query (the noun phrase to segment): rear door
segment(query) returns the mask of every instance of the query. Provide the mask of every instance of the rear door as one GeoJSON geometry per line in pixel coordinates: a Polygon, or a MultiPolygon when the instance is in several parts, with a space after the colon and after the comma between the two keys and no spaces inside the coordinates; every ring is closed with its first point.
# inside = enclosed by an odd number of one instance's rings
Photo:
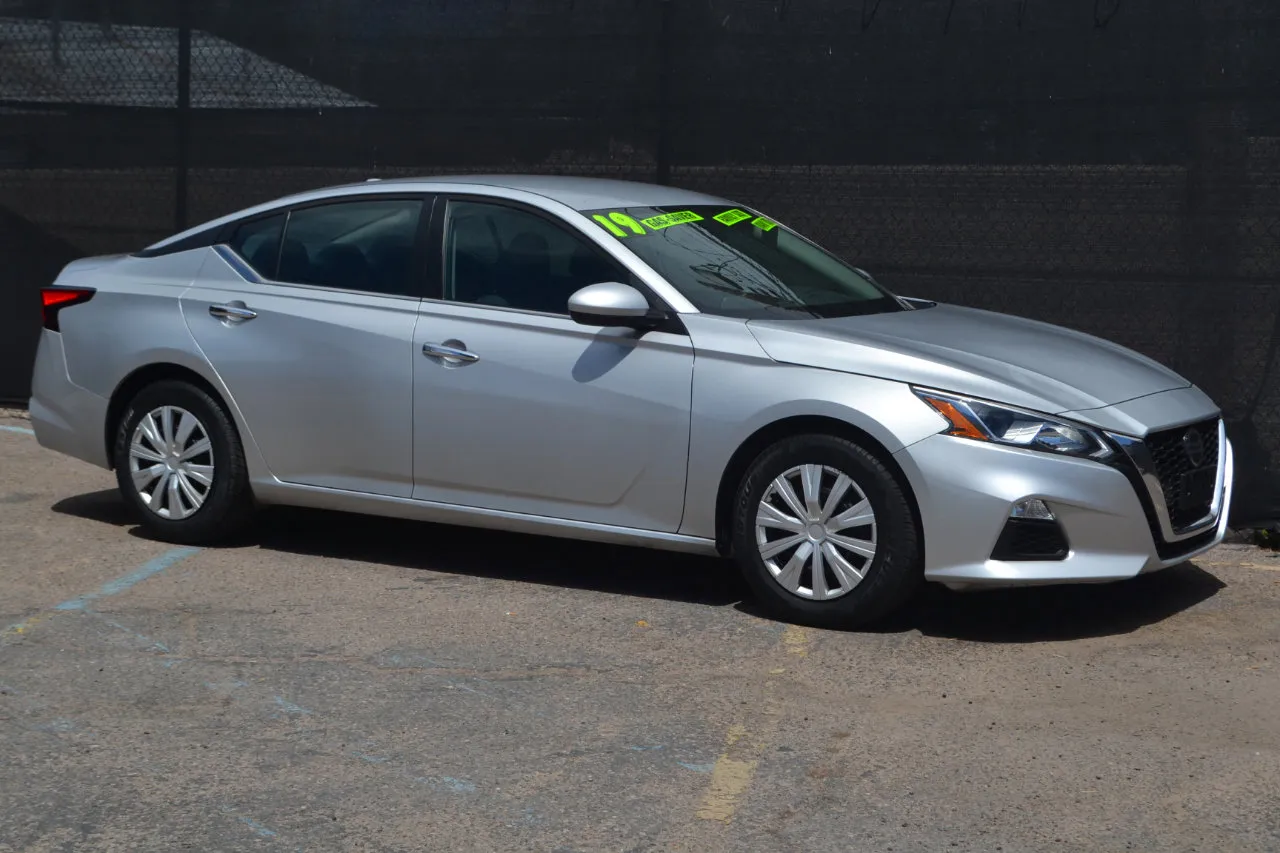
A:
{"type": "Polygon", "coordinates": [[[412,401],[414,361],[411,348],[421,295],[423,237],[432,199],[420,195],[384,195],[343,197],[261,216],[230,228],[211,263],[227,265],[202,276],[182,297],[183,313],[193,336],[235,400],[272,473],[283,482],[408,498],[412,491],[412,401]]]}

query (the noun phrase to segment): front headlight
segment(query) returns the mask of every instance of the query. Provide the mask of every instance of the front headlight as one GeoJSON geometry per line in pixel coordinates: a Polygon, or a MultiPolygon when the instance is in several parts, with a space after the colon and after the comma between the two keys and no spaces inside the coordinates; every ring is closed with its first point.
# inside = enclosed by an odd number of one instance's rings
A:
{"type": "Polygon", "coordinates": [[[979,400],[916,388],[912,388],[917,396],[946,419],[951,427],[944,432],[949,435],[1057,454],[1103,460],[1111,456],[1113,451],[1097,432],[1082,425],[1069,423],[1046,415],[979,400]]]}

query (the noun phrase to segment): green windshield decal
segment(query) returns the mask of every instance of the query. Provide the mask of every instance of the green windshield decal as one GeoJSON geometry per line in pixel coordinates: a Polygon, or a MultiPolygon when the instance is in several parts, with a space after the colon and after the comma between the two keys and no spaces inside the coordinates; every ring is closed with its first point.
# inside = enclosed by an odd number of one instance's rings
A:
{"type": "Polygon", "coordinates": [[[603,215],[598,214],[591,217],[616,236],[621,238],[629,235],[618,226],[626,227],[634,234],[642,235],[646,233],[643,227],[633,218],[621,212],[610,212],[607,218],[603,215]]]}
{"type": "Polygon", "coordinates": [[[658,230],[672,226],[689,222],[702,221],[703,217],[692,211],[680,211],[647,218],[640,221],[652,230],[658,230]]]}
{"type": "Polygon", "coordinates": [[[625,232],[619,228],[605,216],[600,214],[592,215],[593,219],[617,237],[622,238],[627,236],[625,232]]]}
{"type": "Polygon", "coordinates": [[[777,227],[776,223],[770,221],[762,217],[758,217],[753,220],[752,225],[755,227],[767,232],[772,230],[777,227]]]}
{"type": "Polygon", "coordinates": [[[751,214],[745,212],[739,209],[730,209],[714,216],[713,219],[726,226],[731,226],[739,222],[752,218],[751,214]]]}

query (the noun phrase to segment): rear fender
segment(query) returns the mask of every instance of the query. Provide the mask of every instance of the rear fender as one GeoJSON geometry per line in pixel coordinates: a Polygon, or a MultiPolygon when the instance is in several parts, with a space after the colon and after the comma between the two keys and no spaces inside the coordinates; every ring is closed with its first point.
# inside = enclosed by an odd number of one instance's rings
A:
{"type": "MultiPolygon", "coordinates": [[[[61,341],[65,357],[67,375],[72,383],[99,397],[117,402],[121,393],[135,394],[139,377],[152,370],[158,378],[165,375],[166,365],[192,372],[210,386],[227,406],[242,439],[251,477],[271,477],[233,395],[200,350],[183,317],[180,299],[209,258],[216,258],[212,249],[204,248],[151,259],[132,258],[104,259],[97,266],[68,266],[58,282],[94,287],[98,291],[91,301],[60,313],[61,341]]],[[[97,434],[104,435],[109,425],[104,420],[97,434]]]]}

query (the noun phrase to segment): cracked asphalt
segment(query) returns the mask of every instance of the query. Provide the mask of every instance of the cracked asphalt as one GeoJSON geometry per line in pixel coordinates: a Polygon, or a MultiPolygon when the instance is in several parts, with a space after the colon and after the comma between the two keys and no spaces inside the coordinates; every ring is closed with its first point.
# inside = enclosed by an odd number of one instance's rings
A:
{"type": "Polygon", "coordinates": [[[269,511],[242,546],[180,550],[139,536],[116,493],[112,475],[39,448],[19,418],[0,422],[0,851],[746,851],[1280,851],[1280,554],[1227,545],[1188,565],[1122,584],[960,595],[931,588],[892,624],[871,633],[827,632],[786,626],[759,616],[730,568],[716,560],[303,510],[269,511]]]}

